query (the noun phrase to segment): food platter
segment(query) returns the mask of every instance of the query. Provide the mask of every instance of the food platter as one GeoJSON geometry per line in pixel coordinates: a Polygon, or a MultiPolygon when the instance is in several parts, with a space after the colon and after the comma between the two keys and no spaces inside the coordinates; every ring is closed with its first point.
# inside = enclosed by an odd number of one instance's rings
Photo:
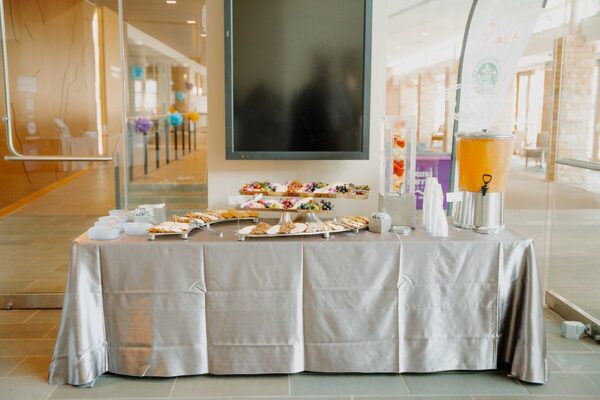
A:
{"type": "Polygon", "coordinates": [[[159,224],[149,229],[148,234],[148,241],[154,241],[158,237],[162,237],[169,236],[171,237],[176,236],[180,236],[184,240],[189,240],[189,235],[194,229],[199,229],[204,226],[200,223],[194,222],[187,223],[188,227],[183,229],[183,223],[180,223],[182,227],[181,231],[163,232],[152,232],[153,228],[154,229],[160,228],[162,226],[172,226],[173,222],[170,222],[169,225],[166,223],[159,224]]]}
{"type": "Polygon", "coordinates": [[[264,191],[254,191],[240,190],[238,194],[245,195],[253,195],[261,194],[265,196],[276,197],[306,197],[325,198],[329,198],[333,199],[337,198],[348,199],[368,199],[369,196],[368,191],[364,194],[342,193],[329,193],[307,192],[286,192],[264,191]]]}
{"type": "Polygon", "coordinates": [[[225,219],[208,223],[205,223],[199,220],[194,220],[198,223],[190,223],[190,228],[186,230],[182,230],[181,232],[148,232],[148,241],[154,241],[157,237],[168,236],[180,236],[184,240],[188,240],[191,232],[198,229],[211,232],[216,234],[221,237],[222,236],[222,232],[211,230],[211,225],[219,224],[225,222],[229,222],[250,221],[254,223],[258,222],[258,217],[247,217],[245,218],[241,218],[225,219]]]}
{"type": "Polygon", "coordinates": [[[295,209],[291,208],[286,209],[282,208],[239,208],[237,209],[245,211],[266,212],[285,212],[302,213],[306,214],[313,213],[320,213],[326,211],[324,210],[295,209]]]}
{"type": "MultiPolygon", "coordinates": [[[[242,228],[237,232],[238,240],[240,241],[244,241],[248,238],[261,238],[266,239],[288,237],[317,236],[321,236],[324,238],[329,238],[331,234],[335,233],[350,232],[359,233],[359,231],[368,227],[368,224],[366,224],[351,226],[339,220],[335,219],[334,220],[316,223],[321,225],[324,229],[309,232],[307,231],[290,232],[282,233],[281,230],[281,225],[270,226],[264,233],[255,233],[253,232],[258,225],[252,225],[242,228]],[[329,224],[337,228],[332,228],[329,224]]],[[[296,226],[304,225],[306,229],[307,224],[301,223],[287,223],[296,226]]]]}
{"type": "Polygon", "coordinates": [[[191,232],[196,229],[204,230],[216,234],[221,238],[224,233],[211,229],[212,225],[228,222],[250,221],[256,223],[258,222],[258,214],[253,212],[230,210],[207,210],[202,211],[189,212],[184,217],[176,215],[171,216],[170,221],[156,225],[149,229],[148,234],[148,240],[153,241],[158,237],[167,236],[179,236],[184,240],[188,240],[191,232]],[[161,232],[161,227],[166,228],[165,231],[161,232]]]}

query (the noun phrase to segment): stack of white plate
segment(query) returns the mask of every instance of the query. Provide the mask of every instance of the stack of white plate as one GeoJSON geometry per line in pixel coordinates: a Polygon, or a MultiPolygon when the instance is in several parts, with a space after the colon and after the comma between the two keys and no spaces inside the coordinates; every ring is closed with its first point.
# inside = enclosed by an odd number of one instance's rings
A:
{"type": "Polygon", "coordinates": [[[88,229],[88,235],[89,239],[102,241],[119,239],[120,235],[120,230],[117,228],[109,226],[96,226],[88,229]]]}

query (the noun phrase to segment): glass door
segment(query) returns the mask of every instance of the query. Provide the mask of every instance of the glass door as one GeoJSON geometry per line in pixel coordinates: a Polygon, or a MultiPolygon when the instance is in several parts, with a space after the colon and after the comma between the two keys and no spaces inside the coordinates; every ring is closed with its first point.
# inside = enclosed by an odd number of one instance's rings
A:
{"type": "Polygon", "coordinates": [[[115,166],[113,162],[91,162],[90,157],[97,159],[117,156],[121,136],[119,40],[116,15],[99,2],[86,1],[24,0],[15,1],[3,0],[2,5],[3,78],[1,84],[0,108],[5,119],[0,126],[0,179],[2,183],[0,200],[0,307],[61,307],[71,241],[92,225],[98,216],[106,214],[115,204],[115,166]],[[72,157],[83,157],[75,162],[72,157]]]}
{"type": "Polygon", "coordinates": [[[125,54],[126,120],[123,206],[131,209],[141,204],[166,203],[167,213],[178,213],[207,207],[206,178],[207,81],[206,58],[206,26],[203,20],[206,0],[164,1],[160,0],[122,0],[125,54]]]}
{"type": "Polygon", "coordinates": [[[577,0],[572,2],[570,12],[571,18],[570,25],[565,34],[557,43],[556,51],[561,62],[559,66],[561,70],[557,81],[560,85],[560,95],[556,112],[557,123],[552,132],[551,142],[555,150],[550,155],[555,167],[549,174],[553,181],[553,192],[551,198],[551,218],[549,252],[549,290],[547,294],[547,303],[568,319],[574,319],[595,324],[596,329],[600,329],[600,262],[598,256],[598,246],[600,235],[600,166],[598,162],[597,145],[600,132],[598,83],[600,50],[594,38],[586,28],[586,24],[593,19],[600,17],[600,1],[577,0]]]}

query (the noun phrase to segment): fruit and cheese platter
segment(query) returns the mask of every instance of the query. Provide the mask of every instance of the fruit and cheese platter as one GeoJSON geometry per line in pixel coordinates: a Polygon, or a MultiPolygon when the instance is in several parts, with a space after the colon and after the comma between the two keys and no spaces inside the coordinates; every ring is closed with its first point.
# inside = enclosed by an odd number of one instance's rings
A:
{"type": "Polygon", "coordinates": [[[367,199],[370,191],[369,185],[357,185],[350,183],[341,183],[331,184],[315,181],[306,183],[295,180],[281,184],[267,181],[255,181],[244,185],[238,192],[243,195],[251,195],[262,194],[266,196],[305,197],[326,198],[367,199]]]}

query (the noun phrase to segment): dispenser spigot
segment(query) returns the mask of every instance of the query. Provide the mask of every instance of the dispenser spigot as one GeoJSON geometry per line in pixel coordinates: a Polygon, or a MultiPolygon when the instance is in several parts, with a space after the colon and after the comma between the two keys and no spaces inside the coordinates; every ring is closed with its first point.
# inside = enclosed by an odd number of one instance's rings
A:
{"type": "Polygon", "coordinates": [[[482,184],[480,191],[481,189],[482,196],[484,196],[486,195],[489,188],[488,186],[489,184],[492,180],[492,175],[488,174],[483,174],[482,176],[483,186],[482,184]]]}

